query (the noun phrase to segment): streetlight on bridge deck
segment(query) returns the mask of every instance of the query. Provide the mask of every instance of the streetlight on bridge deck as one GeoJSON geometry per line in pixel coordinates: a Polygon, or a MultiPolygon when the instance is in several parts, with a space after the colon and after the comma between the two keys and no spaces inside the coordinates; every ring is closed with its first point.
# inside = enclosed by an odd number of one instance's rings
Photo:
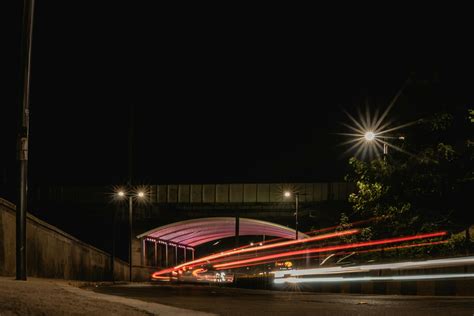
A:
{"type": "MultiPolygon", "coordinates": [[[[146,194],[144,190],[136,190],[133,192],[129,193],[123,190],[118,190],[115,194],[119,197],[117,198],[123,199],[128,198],[129,212],[129,234],[130,232],[129,241],[129,279],[131,283],[132,281],[132,246],[133,234],[132,228],[133,206],[133,199],[140,199],[140,200],[144,199],[146,194]]],[[[112,264],[114,264],[113,261],[112,264]]]]}
{"type": "MultiPolygon", "coordinates": [[[[295,239],[298,240],[298,217],[299,201],[300,192],[295,192],[294,194],[295,198],[295,239]]],[[[289,198],[293,195],[291,191],[285,191],[283,195],[284,195],[285,198],[289,198]]],[[[304,195],[306,194],[302,194],[300,195],[304,195]]]]}

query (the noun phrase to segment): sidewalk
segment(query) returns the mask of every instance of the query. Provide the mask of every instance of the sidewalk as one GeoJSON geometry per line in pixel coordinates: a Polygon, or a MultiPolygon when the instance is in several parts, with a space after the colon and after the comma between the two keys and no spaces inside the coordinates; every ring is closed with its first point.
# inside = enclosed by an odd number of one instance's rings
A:
{"type": "Polygon", "coordinates": [[[0,277],[0,316],[13,315],[128,315],[132,316],[153,315],[212,315],[208,314],[174,307],[111,295],[101,294],[78,288],[82,282],[47,279],[29,278],[28,281],[17,281],[12,277],[0,277]]]}

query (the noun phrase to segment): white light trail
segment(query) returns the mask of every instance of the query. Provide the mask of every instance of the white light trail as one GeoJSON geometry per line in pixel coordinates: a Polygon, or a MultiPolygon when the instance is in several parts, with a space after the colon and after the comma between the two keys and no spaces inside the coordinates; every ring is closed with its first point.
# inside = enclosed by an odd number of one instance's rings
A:
{"type": "Polygon", "coordinates": [[[336,274],[368,272],[375,270],[400,270],[407,269],[430,268],[438,268],[443,267],[465,265],[474,264],[474,257],[461,257],[459,258],[437,259],[432,260],[404,262],[383,264],[364,265],[347,267],[337,267],[319,268],[296,270],[292,270],[276,271],[272,272],[275,276],[275,278],[280,278],[286,275],[291,277],[296,276],[317,275],[336,274]]]}
{"type": "Polygon", "coordinates": [[[294,277],[277,279],[273,280],[275,284],[293,283],[328,283],[351,282],[356,282],[379,281],[401,281],[424,280],[447,279],[470,278],[474,278],[474,273],[467,273],[463,274],[444,274],[422,275],[393,276],[379,277],[373,277],[369,276],[363,277],[330,277],[308,278],[298,278],[294,277]]]}

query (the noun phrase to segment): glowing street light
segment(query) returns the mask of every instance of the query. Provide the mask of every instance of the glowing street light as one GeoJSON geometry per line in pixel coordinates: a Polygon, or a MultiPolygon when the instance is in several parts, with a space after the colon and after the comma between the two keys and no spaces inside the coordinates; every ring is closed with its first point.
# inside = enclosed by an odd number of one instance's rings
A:
{"type": "Polygon", "coordinates": [[[367,131],[364,135],[365,140],[368,141],[373,141],[375,138],[375,134],[371,131],[367,131]]]}
{"type": "Polygon", "coordinates": [[[145,195],[145,192],[141,191],[139,191],[135,194],[129,194],[122,190],[120,190],[116,192],[117,196],[122,199],[127,198],[128,198],[129,210],[129,235],[130,233],[129,240],[129,279],[131,283],[132,281],[132,245],[133,233],[132,228],[133,228],[132,224],[133,212],[133,199],[136,198],[140,199],[144,199],[145,195]]]}
{"type": "Polygon", "coordinates": [[[416,123],[416,121],[396,126],[393,126],[391,121],[387,117],[389,112],[401,94],[408,81],[407,81],[398,92],[385,110],[379,115],[378,108],[374,113],[370,113],[368,106],[363,114],[359,109],[357,118],[345,111],[352,124],[341,123],[351,131],[348,133],[337,133],[340,135],[350,136],[351,139],[340,144],[343,145],[352,145],[345,151],[348,152],[357,149],[354,155],[356,157],[361,156],[364,160],[366,156],[371,157],[375,156],[379,157],[382,150],[385,159],[389,147],[398,151],[410,154],[400,147],[388,141],[395,139],[404,140],[404,136],[396,137],[390,133],[416,123]]]}
{"type": "Polygon", "coordinates": [[[352,131],[351,133],[338,133],[339,135],[350,136],[351,139],[340,144],[343,145],[352,144],[345,152],[348,152],[356,148],[358,148],[354,155],[356,157],[360,155],[363,159],[367,156],[379,156],[379,152],[382,151],[385,157],[387,155],[389,146],[398,151],[410,154],[400,147],[388,142],[393,139],[405,140],[404,136],[395,137],[389,133],[414,124],[414,122],[393,127],[390,127],[390,122],[384,123],[384,119],[390,107],[378,118],[377,111],[373,118],[367,109],[365,117],[359,113],[359,121],[350,114],[346,112],[346,114],[354,124],[353,126],[348,124],[342,124],[352,131]]]}
{"type": "MultiPolygon", "coordinates": [[[[367,142],[371,142],[376,140],[376,135],[375,133],[371,131],[368,131],[364,133],[364,138],[367,142]]],[[[383,150],[384,160],[388,152],[388,147],[386,142],[383,142],[383,150]]]]}

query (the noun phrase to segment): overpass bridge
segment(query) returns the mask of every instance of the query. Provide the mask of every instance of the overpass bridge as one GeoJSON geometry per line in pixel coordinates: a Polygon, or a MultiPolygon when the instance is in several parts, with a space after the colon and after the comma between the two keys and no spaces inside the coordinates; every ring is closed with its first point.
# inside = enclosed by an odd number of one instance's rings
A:
{"type": "MultiPolygon", "coordinates": [[[[349,194],[355,190],[354,184],[343,182],[320,182],[316,183],[243,183],[221,184],[170,184],[148,185],[141,186],[147,193],[147,202],[139,205],[134,210],[134,219],[138,221],[155,222],[160,225],[186,219],[214,216],[234,216],[238,213],[243,216],[265,220],[269,218],[276,219],[282,218],[285,222],[292,214],[294,207],[294,200],[285,198],[282,193],[286,190],[301,194],[299,199],[301,214],[309,214],[323,216],[332,209],[344,207],[349,194]]],[[[50,209],[72,210],[76,209],[80,210],[82,216],[103,216],[104,210],[117,208],[117,204],[111,203],[115,186],[109,186],[53,186],[40,188],[35,195],[39,207],[50,209]]]]}
{"type": "Polygon", "coordinates": [[[263,220],[293,227],[294,219],[295,202],[294,197],[284,198],[284,191],[299,193],[299,218],[304,219],[301,229],[309,229],[313,226],[334,223],[334,219],[339,217],[339,212],[350,209],[347,201],[349,194],[355,191],[355,187],[352,183],[340,182],[324,183],[256,183],[222,184],[169,184],[150,186],[146,187],[149,194],[149,203],[140,207],[136,214],[136,220],[143,223],[142,230],[148,230],[161,225],[194,218],[213,217],[242,217],[263,220]]]}
{"type": "MultiPolygon", "coordinates": [[[[135,237],[163,225],[194,219],[213,217],[245,218],[270,222],[294,228],[294,218],[295,200],[283,197],[286,190],[299,193],[299,221],[302,231],[330,226],[339,218],[339,213],[350,209],[347,200],[349,194],[355,190],[354,184],[343,182],[315,182],[313,183],[242,183],[162,184],[141,186],[147,193],[147,202],[134,205],[133,214],[133,224],[135,237]]],[[[103,245],[97,244],[96,246],[103,249],[110,249],[113,235],[119,248],[128,243],[127,232],[128,215],[126,203],[112,203],[115,186],[53,186],[40,188],[35,194],[38,208],[50,212],[62,223],[70,221],[69,227],[63,227],[70,233],[92,243],[98,240],[103,240],[103,245]],[[118,229],[114,229],[113,218],[116,214],[118,229]],[[86,231],[75,228],[86,226],[90,228],[86,231]],[[101,234],[106,236],[94,236],[89,238],[88,234],[101,234]]],[[[134,262],[143,262],[142,242],[137,239],[134,249],[134,262]]],[[[128,252],[125,246],[117,250],[120,257],[126,258],[128,252]]]]}

